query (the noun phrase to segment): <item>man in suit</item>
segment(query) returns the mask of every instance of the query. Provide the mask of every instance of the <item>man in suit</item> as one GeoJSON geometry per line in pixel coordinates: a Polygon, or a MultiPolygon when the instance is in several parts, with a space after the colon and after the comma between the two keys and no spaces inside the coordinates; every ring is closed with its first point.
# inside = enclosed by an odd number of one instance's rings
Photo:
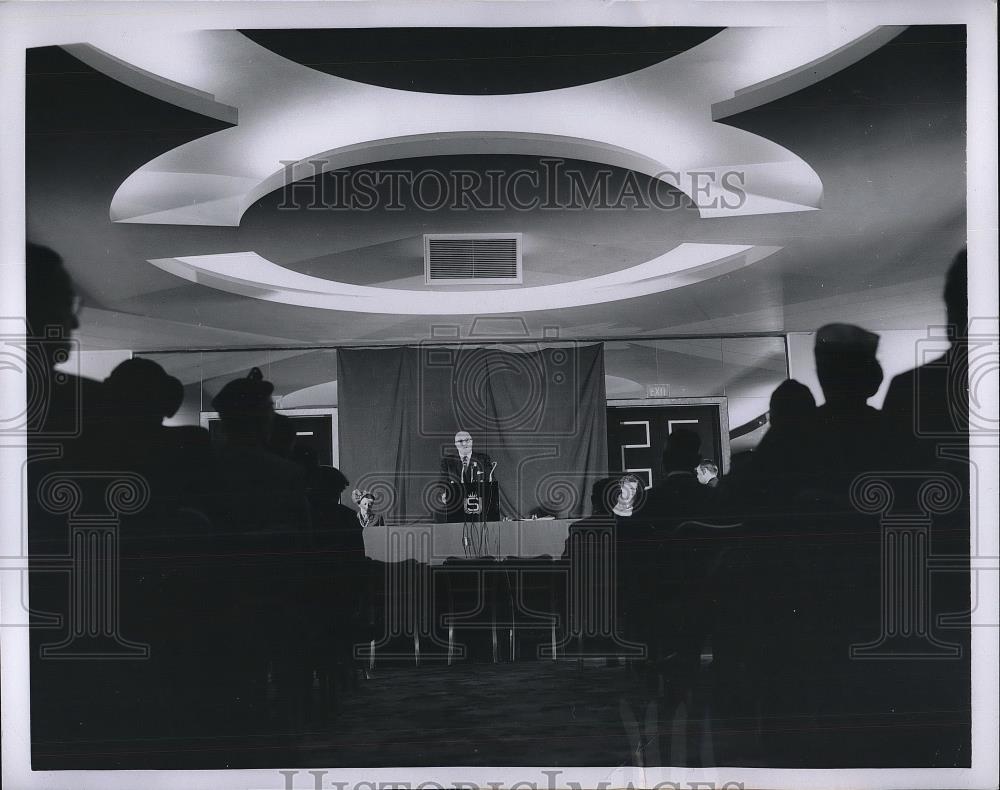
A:
{"type": "Polygon", "coordinates": [[[447,453],[441,460],[441,480],[444,486],[440,496],[442,506],[440,514],[444,521],[462,521],[466,519],[465,508],[465,501],[468,494],[475,493],[489,500],[484,503],[486,517],[491,520],[499,520],[499,505],[496,489],[494,473],[495,465],[488,455],[473,451],[473,440],[469,432],[460,429],[455,435],[454,442],[456,454],[447,453]]]}
{"type": "MultiPolygon", "coordinates": [[[[883,411],[899,443],[897,450],[904,460],[918,467],[934,469],[942,466],[942,456],[948,456],[966,461],[969,429],[968,317],[967,252],[963,249],[954,259],[948,272],[944,292],[950,336],[950,347],[944,355],[917,368],[900,374],[893,378],[884,401],[883,411]],[[939,454],[938,445],[947,446],[949,452],[939,454]]],[[[956,474],[956,467],[948,470],[956,474]]]]}
{"type": "MultiPolygon", "coordinates": [[[[957,765],[968,759],[970,703],[970,614],[972,607],[970,559],[971,531],[981,528],[970,509],[970,489],[977,469],[970,464],[970,422],[970,371],[967,253],[963,248],[953,260],[946,276],[944,294],[950,342],[948,350],[941,356],[893,378],[883,404],[883,414],[892,433],[896,467],[912,474],[910,496],[918,486],[947,475],[958,482],[962,493],[953,511],[934,516],[930,532],[931,554],[949,558],[949,572],[933,574],[929,616],[939,639],[962,646],[962,659],[918,662],[919,671],[909,668],[900,696],[909,694],[908,700],[920,700],[924,725],[909,732],[908,746],[922,736],[917,746],[935,754],[936,765],[957,765]],[[953,724],[947,732],[939,724],[943,713],[953,724]]],[[[974,367],[972,381],[977,379],[974,367]]]]}
{"type": "Polygon", "coordinates": [[[851,483],[859,474],[891,468],[890,452],[892,439],[881,413],[866,402],[878,392],[883,379],[883,371],[877,359],[878,335],[849,324],[827,324],[817,331],[815,349],[816,372],[826,401],[816,409],[816,433],[811,455],[802,460],[808,470],[817,472],[822,481],[826,501],[834,506],[850,511],[849,492],[851,483]]]}

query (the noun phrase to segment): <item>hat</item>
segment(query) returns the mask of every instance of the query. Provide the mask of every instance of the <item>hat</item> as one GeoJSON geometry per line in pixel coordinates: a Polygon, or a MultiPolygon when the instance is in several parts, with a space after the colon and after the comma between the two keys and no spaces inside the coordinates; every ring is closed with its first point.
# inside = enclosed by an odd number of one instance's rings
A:
{"type": "Polygon", "coordinates": [[[264,414],[272,409],[271,395],[274,389],[274,384],[261,378],[259,370],[255,368],[247,378],[238,379],[228,382],[212,401],[213,408],[223,416],[228,414],[250,416],[264,414]]]}
{"type": "Polygon", "coordinates": [[[160,364],[146,358],[134,357],[120,363],[105,380],[105,384],[118,402],[117,406],[153,412],[162,417],[171,417],[176,413],[183,401],[184,392],[182,383],[176,378],[167,374],[160,364]]]}
{"type": "Polygon", "coordinates": [[[827,351],[843,353],[848,352],[874,357],[877,351],[880,336],[854,325],[835,323],[825,325],[818,330],[816,335],[815,348],[817,352],[827,351]]]}
{"type": "Polygon", "coordinates": [[[374,501],[375,495],[370,490],[364,489],[354,489],[351,494],[351,498],[356,503],[360,503],[362,499],[368,498],[374,501]]]}

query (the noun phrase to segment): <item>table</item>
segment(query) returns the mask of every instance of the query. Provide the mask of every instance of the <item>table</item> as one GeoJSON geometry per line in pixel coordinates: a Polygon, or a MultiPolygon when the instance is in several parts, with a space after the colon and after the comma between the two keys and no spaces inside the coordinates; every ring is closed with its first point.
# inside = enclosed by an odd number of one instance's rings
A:
{"type": "Polygon", "coordinates": [[[461,523],[415,523],[364,528],[363,533],[366,555],[375,560],[394,563],[412,560],[429,565],[443,565],[448,558],[484,557],[510,557],[529,558],[547,556],[558,559],[563,555],[570,525],[577,521],[572,519],[545,519],[521,521],[487,521],[480,525],[467,526],[461,523]]]}

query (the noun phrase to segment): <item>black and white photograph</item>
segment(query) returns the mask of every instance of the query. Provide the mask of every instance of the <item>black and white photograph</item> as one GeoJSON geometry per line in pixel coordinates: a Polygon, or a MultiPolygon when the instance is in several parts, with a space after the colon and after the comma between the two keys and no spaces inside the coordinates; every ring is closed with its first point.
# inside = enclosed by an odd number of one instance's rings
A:
{"type": "Polygon", "coordinates": [[[257,790],[468,790],[850,788],[992,788],[998,785],[998,599],[997,8],[990,0],[505,2],[291,2],[12,2],[0,4],[0,641],[3,786],[13,789],[154,787],[257,790]]]}

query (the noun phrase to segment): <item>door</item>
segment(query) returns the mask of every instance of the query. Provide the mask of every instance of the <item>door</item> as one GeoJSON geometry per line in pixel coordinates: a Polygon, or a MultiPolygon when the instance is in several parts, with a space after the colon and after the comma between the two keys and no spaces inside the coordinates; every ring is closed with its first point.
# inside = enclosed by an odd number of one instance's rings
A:
{"type": "MultiPolygon", "coordinates": [[[[277,411],[292,420],[295,433],[295,442],[293,447],[307,446],[311,448],[318,463],[325,466],[334,465],[333,454],[333,417],[330,413],[322,414],[296,415],[285,412],[277,411]]],[[[207,421],[207,426],[214,446],[220,441],[221,421],[213,414],[207,421]]]]}
{"type": "Polygon", "coordinates": [[[701,438],[701,457],[715,462],[723,474],[729,464],[724,450],[721,426],[722,422],[720,409],[724,407],[724,402],[706,404],[670,404],[609,406],[607,414],[609,464],[608,469],[611,474],[630,472],[643,480],[647,488],[657,485],[662,481],[661,459],[667,436],[676,428],[684,428],[695,432],[701,438]]]}

